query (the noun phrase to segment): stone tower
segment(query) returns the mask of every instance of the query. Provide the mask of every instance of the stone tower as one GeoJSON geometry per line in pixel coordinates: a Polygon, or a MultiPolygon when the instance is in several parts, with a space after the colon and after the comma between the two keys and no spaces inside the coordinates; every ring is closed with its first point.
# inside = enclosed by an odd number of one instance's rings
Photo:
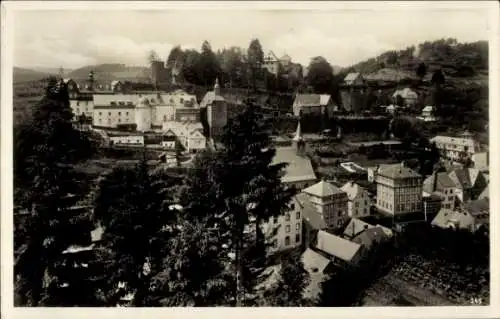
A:
{"type": "Polygon", "coordinates": [[[147,98],[145,97],[141,97],[143,98],[140,98],[137,105],[136,104],[135,113],[135,120],[137,127],[137,131],[142,131],[140,132],[149,131],[151,128],[152,112],[152,108],[147,98]]]}

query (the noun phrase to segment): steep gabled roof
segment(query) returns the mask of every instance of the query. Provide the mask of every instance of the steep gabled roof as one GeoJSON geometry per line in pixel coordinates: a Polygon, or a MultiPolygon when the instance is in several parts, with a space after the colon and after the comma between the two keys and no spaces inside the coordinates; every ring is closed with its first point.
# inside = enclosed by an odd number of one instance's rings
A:
{"type": "Polygon", "coordinates": [[[346,193],[340,189],[332,184],[323,180],[303,190],[304,193],[318,197],[325,197],[343,193],[346,193]]]}
{"type": "Polygon", "coordinates": [[[380,227],[373,227],[363,231],[357,235],[352,239],[352,242],[354,242],[364,246],[364,247],[369,249],[375,244],[381,243],[383,241],[388,239],[388,237],[384,230],[380,227]]]}
{"type": "Polygon", "coordinates": [[[352,238],[359,234],[367,229],[376,227],[372,225],[361,220],[353,217],[345,228],[343,234],[344,237],[352,238]]]}
{"type": "Polygon", "coordinates": [[[316,248],[321,251],[327,253],[327,254],[341,259],[341,260],[349,262],[353,260],[358,253],[361,247],[362,246],[358,244],[334,235],[320,229],[317,236],[317,241],[316,248]]]}
{"type": "Polygon", "coordinates": [[[305,270],[309,272],[313,272],[313,269],[317,269],[317,272],[322,273],[325,269],[330,263],[331,261],[327,258],[320,254],[321,253],[316,252],[310,248],[307,248],[305,252],[302,255],[302,260],[304,267],[305,270]]]}
{"type": "Polygon", "coordinates": [[[276,153],[273,159],[273,164],[286,163],[288,164],[285,169],[285,172],[281,180],[286,183],[307,180],[315,180],[316,176],[313,169],[312,164],[309,158],[297,155],[295,148],[291,147],[276,147],[276,153]]]}
{"type": "Polygon", "coordinates": [[[461,212],[448,209],[442,207],[434,219],[432,220],[431,225],[437,226],[441,228],[468,228],[472,226],[474,222],[472,215],[465,212],[461,212]]]}
{"type": "Polygon", "coordinates": [[[438,191],[440,192],[444,190],[444,189],[451,188],[455,187],[455,183],[453,181],[446,172],[441,172],[430,175],[424,182],[423,185],[423,190],[429,193],[433,193],[434,191],[438,191]],[[434,188],[434,184],[436,188],[435,190],[434,188]]]}

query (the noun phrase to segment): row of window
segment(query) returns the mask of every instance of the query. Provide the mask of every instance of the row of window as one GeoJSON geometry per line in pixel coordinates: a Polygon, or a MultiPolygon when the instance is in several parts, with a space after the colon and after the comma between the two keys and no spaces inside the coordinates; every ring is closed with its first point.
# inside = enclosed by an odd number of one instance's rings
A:
{"type": "MultiPolygon", "coordinates": [[[[290,221],[291,219],[290,213],[286,213],[285,215],[285,219],[286,221],[290,221]]],[[[301,214],[300,211],[297,211],[296,214],[296,218],[297,220],[301,218],[301,214]]],[[[276,224],[278,223],[278,218],[276,215],[273,219],[273,223],[276,224]]],[[[294,206],[293,203],[292,206],[294,206]]],[[[294,209],[293,207],[292,209],[294,209]]]]}
{"type": "MultiPolygon", "coordinates": [[[[291,229],[290,225],[286,225],[285,229],[286,233],[288,233],[292,230],[291,229]]],[[[296,225],[296,231],[299,231],[301,226],[300,222],[299,224],[298,222],[296,225]]]]}
{"type": "MultiPolygon", "coordinates": [[[[84,102],[84,105],[89,105],[89,101],[81,101],[84,102]]],[[[77,101],[76,104],[76,106],[79,106],[80,105],[80,101],[77,101]]]]}
{"type": "MultiPolygon", "coordinates": [[[[359,207],[359,203],[360,202],[356,201],[355,200],[354,205],[357,209],[359,207]]],[[[368,206],[368,202],[366,199],[364,202],[365,207],[367,204],[368,206]]]]}
{"type": "MultiPolygon", "coordinates": [[[[284,241],[284,245],[286,246],[290,246],[291,244],[291,240],[289,236],[286,236],[284,241]]],[[[300,241],[300,234],[296,234],[295,239],[295,243],[299,243],[300,241]]],[[[274,248],[277,248],[278,244],[277,240],[274,240],[273,243],[274,248]]]]}

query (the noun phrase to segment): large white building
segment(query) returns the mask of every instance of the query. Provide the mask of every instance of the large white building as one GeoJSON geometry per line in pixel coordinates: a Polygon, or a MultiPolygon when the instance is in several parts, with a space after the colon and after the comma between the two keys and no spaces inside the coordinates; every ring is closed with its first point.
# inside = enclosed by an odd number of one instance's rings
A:
{"type": "Polygon", "coordinates": [[[162,127],[163,123],[174,121],[199,121],[199,117],[200,109],[194,96],[181,91],[177,91],[169,93],[127,94],[93,94],[93,125],[98,127],[115,128],[123,124],[136,125],[138,131],[146,131],[162,127]]]}
{"type": "Polygon", "coordinates": [[[377,186],[377,200],[376,205],[379,210],[392,215],[399,215],[409,213],[420,212],[422,209],[422,180],[420,175],[402,163],[400,164],[387,165],[379,168],[375,178],[377,186]]]}
{"type": "Polygon", "coordinates": [[[479,145],[477,144],[469,133],[465,133],[460,136],[455,137],[451,136],[436,136],[430,140],[432,142],[436,144],[436,146],[442,155],[448,159],[455,161],[459,161],[465,156],[471,158],[479,149],[479,145]]]}
{"type": "Polygon", "coordinates": [[[348,198],[346,193],[332,184],[325,181],[321,181],[303,190],[303,193],[307,194],[311,203],[316,209],[327,227],[332,228],[339,228],[343,227],[348,219],[348,198]]]}

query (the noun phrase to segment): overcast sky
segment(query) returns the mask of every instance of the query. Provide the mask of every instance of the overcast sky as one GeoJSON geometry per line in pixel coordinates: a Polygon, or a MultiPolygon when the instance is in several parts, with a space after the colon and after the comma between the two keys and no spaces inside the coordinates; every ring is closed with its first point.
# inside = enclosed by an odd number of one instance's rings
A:
{"type": "Polygon", "coordinates": [[[326,10],[318,11],[226,10],[195,10],[105,11],[101,10],[83,11],[17,11],[14,15],[14,65],[22,67],[54,67],[75,68],[98,63],[123,63],[129,65],[147,65],[147,51],[154,49],[165,59],[173,46],[180,45],[184,48],[200,49],[203,40],[208,40],[214,50],[233,45],[247,48],[251,38],[259,38],[265,52],[271,49],[277,55],[289,54],[293,61],[307,65],[313,56],[324,56],[333,65],[348,66],[391,49],[400,49],[428,40],[433,40],[445,37],[453,37],[465,42],[488,39],[488,16],[484,9],[470,10],[442,10],[407,7],[400,7],[396,10],[326,10]]]}

